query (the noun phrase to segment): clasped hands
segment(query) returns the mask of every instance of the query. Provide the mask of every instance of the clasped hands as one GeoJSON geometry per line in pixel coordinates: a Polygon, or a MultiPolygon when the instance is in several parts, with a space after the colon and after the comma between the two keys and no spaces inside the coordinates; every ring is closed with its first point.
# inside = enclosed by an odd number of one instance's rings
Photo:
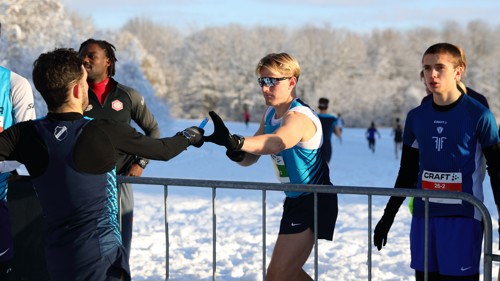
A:
{"type": "Polygon", "coordinates": [[[235,134],[231,134],[226,126],[220,116],[213,111],[210,111],[209,114],[213,122],[214,126],[214,132],[208,136],[204,136],[204,141],[211,142],[218,145],[223,146],[227,149],[226,154],[231,160],[236,162],[240,162],[244,159],[246,152],[242,151],[241,150],[245,140],[245,138],[241,136],[235,134]]]}
{"type": "Polygon", "coordinates": [[[202,146],[205,141],[214,143],[215,144],[226,147],[226,155],[233,161],[237,162],[241,162],[244,158],[246,153],[243,151],[241,151],[245,138],[241,136],[235,134],[231,134],[226,126],[220,116],[213,111],[210,111],[209,114],[214,124],[214,132],[208,136],[204,136],[204,129],[194,126],[185,129],[177,134],[186,137],[190,144],[198,148],[202,146]]]}

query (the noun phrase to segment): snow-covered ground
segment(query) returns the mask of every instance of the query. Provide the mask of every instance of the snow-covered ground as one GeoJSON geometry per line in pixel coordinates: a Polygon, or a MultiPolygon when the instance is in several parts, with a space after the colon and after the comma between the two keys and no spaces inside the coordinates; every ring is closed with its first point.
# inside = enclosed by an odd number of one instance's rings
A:
{"type": "MultiPolygon", "coordinates": [[[[319,280],[368,280],[367,248],[372,246],[372,280],[414,280],[413,271],[409,266],[409,231],[410,213],[403,204],[390,231],[387,245],[380,252],[368,242],[373,237],[368,231],[368,197],[360,195],[339,195],[339,213],[333,242],[319,241],[319,280]]],[[[216,202],[217,226],[217,280],[262,280],[262,215],[261,191],[218,189],[216,202]]],[[[168,216],[170,232],[170,280],[212,280],[212,220],[211,189],[190,187],[169,187],[168,216]]],[[[380,129],[382,137],[377,139],[375,155],[369,152],[363,129],[346,128],[341,145],[336,138],[333,142],[333,155],[331,163],[331,177],[334,185],[376,187],[393,187],[400,161],[395,159],[394,146],[390,129],[384,128],[380,129]]],[[[165,248],[163,186],[135,185],[134,230],[130,263],[133,280],[165,280],[165,248]]],[[[262,156],[258,163],[250,167],[241,167],[227,159],[223,149],[210,143],[198,149],[191,147],[176,158],[166,162],[152,161],[142,176],[149,177],[180,178],[260,182],[276,182],[269,156],[262,156]]],[[[278,230],[284,196],[282,192],[272,191],[267,193],[266,260],[269,263],[278,230]]],[[[198,120],[171,120],[166,128],[162,128],[162,136],[170,136],[187,127],[199,124],[198,120]]],[[[381,216],[388,197],[374,196],[373,201],[373,228],[381,216]]],[[[244,124],[231,122],[227,125],[232,132],[244,135],[253,135],[258,125],[254,123],[247,129],[244,124]]],[[[485,203],[496,222],[496,215],[488,176],[485,181],[485,203]]],[[[314,277],[314,257],[313,253],[304,269],[314,277]]],[[[497,230],[494,222],[493,249],[497,249],[497,230]]],[[[498,263],[493,263],[493,276],[496,280],[498,263]]],[[[210,133],[213,128],[210,122],[205,129],[210,133]]]]}

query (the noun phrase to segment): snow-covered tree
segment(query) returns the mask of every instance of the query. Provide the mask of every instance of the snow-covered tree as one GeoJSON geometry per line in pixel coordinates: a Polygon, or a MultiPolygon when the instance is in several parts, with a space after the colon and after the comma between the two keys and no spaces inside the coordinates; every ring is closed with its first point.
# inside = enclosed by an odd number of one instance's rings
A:
{"type": "MultiPolygon", "coordinates": [[[[154,113],[160,115],[170,114],[177,118],[201,118],[210,110],[216,110],[226,120],[241,120],[244,108],[249,108],[253,116],[260,116],[266,108],[256,81],[255,66],[262,57],[270,53],[287,52],[298,59],[302,70],[297,89],[297,95],[314,108],[320,96],[330,97],[332,113],[341,113],[350,126],[366,127],[373,119],[379,126],[390,125],[395,117],[404,118],[408,110],[418,105],[425,92],[419,77],[422,55],[430,45],[440,42],[449,42],[461,46],[467,57],[468,66],[464,80],[467,85],[486,96],[495,115],[500,116],[500,68],[496,62],[500,59],[500,27],[492,27],[479,20],[467,23],[449,22],[434,28],[417,28],[405,30],[383,29],[360,33],[328,26],[304,26],[293,29],[284,27],[268,26],[246,27],[240,25],[212,26],[183,31],[142,18],[132,19],[118,31],[96,29],[90,19],[79,15],[77,11],[66,12],[60,0],[3,0],[0,4],[0,20],[2,24],[2,35],[0,39],[0,63],[30,79],[33,60],[41,53],[60,47],[72,47],[77,49],[84,40],[91,38],[107,40],[117,47],[117,81],[141,91],[154,113]],[[169,110],[162,106],[167,102],[169,110]]],[[[35,90],[36,105],[39,114],[44,114],[45,104],[35,90]]]]}
{"type": "MultiPolygon", "coordinates": [[[[43,52],[49,51],[57,47],[68,47],[72,45],[73,40],[71,35],[73,30],[69,19],[63,6],[59,0],[42,0],[38,1],[20,0],[3,0],[0,6],[0,21],[2,25],[0,61],[4,65],[23,76],[31,80],[31,74],[33,61],[43,52]]],[[[39,116],[46,112],[45,102],[35,90],[35,105],[39,116]]]]}

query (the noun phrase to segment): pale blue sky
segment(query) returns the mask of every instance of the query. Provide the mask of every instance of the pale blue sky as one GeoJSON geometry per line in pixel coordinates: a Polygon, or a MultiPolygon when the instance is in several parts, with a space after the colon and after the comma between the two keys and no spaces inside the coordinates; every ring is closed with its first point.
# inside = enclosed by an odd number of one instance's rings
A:
{"type": "Polygon", "coordinates": [[[192,26],[200,27],[235,23],[246,26],[264,25],[269,26],[286,26],[295,27],[306,24],[321,26],[326,24],[338,28],[345,28],[356,31],[368,31],[374,28],[382,29],[390,27],[398,29],[405,29],[419,26],[440,27],[443,22],[453,20],[462,23],[466,23],[472,20],[481,20],[495,27],[500,25],[500,1],[494,0],[383,0],[249,0],[217,0],[211,1],[195,0],[62,0],[66,7],[82,15],[91,17],[98,28],[119,28],[129,19],[135,17],[146,17],[156,22],[181,28],[192,26]]]}

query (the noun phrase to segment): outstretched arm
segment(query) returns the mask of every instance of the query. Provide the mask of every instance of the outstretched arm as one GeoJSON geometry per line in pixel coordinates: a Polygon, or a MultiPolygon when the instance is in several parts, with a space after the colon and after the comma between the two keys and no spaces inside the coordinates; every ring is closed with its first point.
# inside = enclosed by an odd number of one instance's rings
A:
{"type": "Polygon", "coordinates": [[[205,137],[205,141],[214,143],[226,147],[228,157],[232,160],[244,166],[250,165],[256,162],[259,155],[271,154],[275,154],[285,149],[291,148],[300,141],[304,141],[309,139],[316,133],[316,128],[312,120],[304,114],[292,111],[287,113],[283,118],[280,128],[273,133],[269,134],[264,134],[264,121],[262,118],[260,127],[254,136],[245,138],[240,136],[231,134],[219,116],[211,110],[210,115],[214,123],[214,132],[210,135],[205,137]]]}
{"type": "MultiPolygon", "coordinates": [[[[240,162],[238,163],[242,166],[249,166],[255,163],[259,160],[260,156],[261,155],[249,153],[244,151],[241,152],[243,152],[245,156],[244,159],[240,162]]],[[[254,135],[255,136],[261,135],[264,134],[264,122],[262,117],[262,119],[259,128],[254,135]]]]}
{"type": "Polygon", "coordinates": [[[284,115],[280,126],[274,133],[268,134],[262,134],[247,138],[242,146],[242,150],[255,154],[261,155],[276,154],[283,150],[291,148],[301,141],[309,140],[316,132],[316,127],[311,119],[304,114],[298,112],[290,111],[285,115],[284,115]]]}

